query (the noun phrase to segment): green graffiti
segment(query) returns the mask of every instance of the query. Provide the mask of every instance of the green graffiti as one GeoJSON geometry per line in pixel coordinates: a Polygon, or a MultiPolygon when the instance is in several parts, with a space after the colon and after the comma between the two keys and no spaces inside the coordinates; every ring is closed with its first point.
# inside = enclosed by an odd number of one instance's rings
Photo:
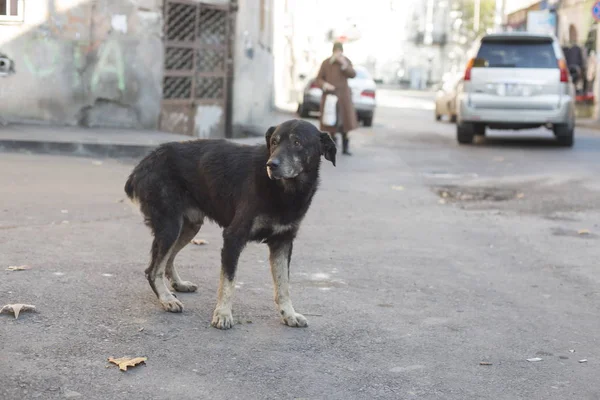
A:
{"type": "Polygon", "coordinates": [[[91,88],[93,93],[96,89],[100,81],[101,76],[109,74],[113,74],[117,76],[118,87],[121,92],[125,91],[125,69],[121,50],[118,43],[114,40],[106,43],[101,49],[99,55],[98,62],[91,78],[91,88]]]}
{"type": "Polygon", "coordinates": [[[45,62],[40,66],[41,62],[34,56],[39,53],[38,49],[32,49],[33,40],[26,43],[23,57],[23,61],[29,71],[33,74],[39,77],[46,77],[54,74],[58,65],[58,57],[60,50],[60,46],[56,41],[46,38],[40,38],[42,39],[35,44],[42,43],[45,47],[44,52],[50,55],[49,62],[45,62]]]}

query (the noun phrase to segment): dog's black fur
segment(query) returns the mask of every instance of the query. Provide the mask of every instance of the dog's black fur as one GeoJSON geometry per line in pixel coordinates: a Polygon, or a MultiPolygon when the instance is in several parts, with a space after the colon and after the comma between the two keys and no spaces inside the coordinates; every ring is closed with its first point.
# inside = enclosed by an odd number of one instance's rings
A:
{"type": "Polygon", "coordinates": [[[184,307],[164,285],[163,276],[167,277],[176,291],[195,291],[198,286],[180,279],[172,263],[176,255],[197,234],[205,217],[223,227],[222,271],[218,302],[213,321],[214,326],[227,330],[232,324],[230,299],[239,256],[248,241],[262,241],[269,244],[276,296],[284,322],[292,326],[306,326],[306,319],[294,311],[287,293],[292,244],[300,224],[310,205],[319,183],[320,155],[335,164],[336,148],[329,135],[320,131],[311,124],[300,120],[292,120],[267,130],[266,145],[256,146],[239,145],[223,140],[202,140],[169,143],[162,145],[142,160],[135,168],[125,184],[125,191],[130,199],[137,202],[154,236],[151,251],[151,262],[145,273],[151,286],[166,310],[180,313],[184,307]]]}

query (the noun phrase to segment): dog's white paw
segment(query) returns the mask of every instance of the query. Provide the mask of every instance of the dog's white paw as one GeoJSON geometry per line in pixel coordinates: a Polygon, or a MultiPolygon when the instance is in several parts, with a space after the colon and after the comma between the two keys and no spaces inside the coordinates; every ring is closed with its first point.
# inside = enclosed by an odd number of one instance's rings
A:
{"type": "Polygon", "coordinates": [[[182,281],[180,282],[173,282],[172,285],[174,290],[178,292],[193,292],[197,291],[198,287],[199,286],[189,281],[182,281]]]}
{"type": "Polygon", "coordinates": [[[301,314],[295,312],[291,313],[282,312],[282,319],[283,323],[291,327],[306,327],[308,326],[308,322],[306,318],[301,314]]]}
{"type": "Polygon", "coordinates": [[[226,330],[232,328],[234,324],[231,310],[215,310],[213,316],[211,324],[214,327],[219,329],[226,330]]]}
{"type": "Polygon", "coordinates": [[[162,307],[167,311],[175,313],[181,313],[183,310],[183,304],[172,294],[170,294],[162,298],[159,299],[160,302],[162,307]]]}

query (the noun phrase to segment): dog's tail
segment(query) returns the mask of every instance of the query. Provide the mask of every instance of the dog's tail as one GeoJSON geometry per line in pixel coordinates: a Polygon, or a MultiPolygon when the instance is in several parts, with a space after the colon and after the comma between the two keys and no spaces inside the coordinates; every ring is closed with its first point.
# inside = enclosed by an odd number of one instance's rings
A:
{"type": "Polygon", "coordinates": [[[141,211],[140,202],[136,193],[136,187],[135,183],[137,179],[136,178],[136,169],[130,175],[125,183],[124,190],[128,197],[129,198],[132,209],[136,214],[143,215],[141,211]]]}
{"type": "Polygon", "coordinates": [[[125,184],[124,190],[130,200],[134,200],[135,195],[134,191],[135,191],[133,180],[134,180],[134,173],[131,173],[125,184]]]}

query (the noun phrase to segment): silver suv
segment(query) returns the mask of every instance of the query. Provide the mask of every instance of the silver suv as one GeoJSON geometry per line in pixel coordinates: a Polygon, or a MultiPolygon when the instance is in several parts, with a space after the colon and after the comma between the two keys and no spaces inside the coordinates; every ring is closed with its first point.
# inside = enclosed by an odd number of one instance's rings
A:
{"type": "Polygon", "coordinates": [[[573,146],[575,115],[575,89],[564,56],[557,40],[553,36],[518,32],[487,34],[477,41],[471,53],[476,56],[470,59],[465,70],[464,83],[459,90],[457,100],[457,141],[462,144],[471,143],[475,135],[485,135],[486,126],[493,129],[525,129],[545,126],[552,129],[559,143],[564,146],[573,146]]]}

